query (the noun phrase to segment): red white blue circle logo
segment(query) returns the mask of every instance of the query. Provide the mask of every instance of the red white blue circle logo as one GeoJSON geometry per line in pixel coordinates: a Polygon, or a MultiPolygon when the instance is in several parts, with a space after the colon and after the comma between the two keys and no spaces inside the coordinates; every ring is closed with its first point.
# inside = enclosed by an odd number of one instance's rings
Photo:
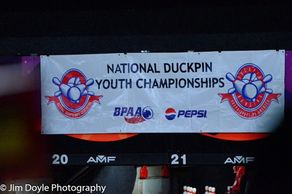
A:
{"type": "Polygon", "coordinates": [[[102,96],[95,96],[94,92],[90,90],[90,86],[94,85],[94,81],[92,78],[88,79],[86,77],[80,70],[76,69],[71,69],[64,73],[64,74],[60,80],[57,76],[52,78],[52,82],[57,88],[53,96],[47,96],[48,100],[48,104],[52,102],[56,104],[57,108],[61,113],[70,118],[79,118],[85,115],[90,109],[94,102],[99,102],[102,96]]]}
{"type": "Polygon", "coordinates": [[[168,108],[165,112],[165,116],[167,120],[174,120],[176,116],[176,110],[173,108],[168,108]]]}
{"type": "Polygon", "coordinates": [[[235,112],[241,117],[249,119],[256,118],[260,116],[267,110],[270,105],[272,101],[278,102],[278,98],[280,97],[281,93],[273,93],[273,90],[268,86],[271,81],[272,83],[273,76],[270,74],[265,75],[263,71],[256,65],[251,63],[248,63],[239,68],[236,74],[234,76],[230,71],[226,75],[226,79],[231,82],[233,87],[229,88],[227,93],[218,93],[222,97],[221,102],[225,101],[229,101],[230,105],[235,112]]]}

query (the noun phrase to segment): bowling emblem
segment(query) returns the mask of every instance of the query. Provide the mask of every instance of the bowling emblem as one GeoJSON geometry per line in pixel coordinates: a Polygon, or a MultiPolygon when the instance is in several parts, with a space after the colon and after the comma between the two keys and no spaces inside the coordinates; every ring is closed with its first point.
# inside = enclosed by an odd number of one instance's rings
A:
{"type": "Polygon", "coordinates": [[[273,76],[270,74],[265,75],[263,71],[259,67],[251,63],[249,63],[244,65],[239,69],[235,75],[229,72],[226,75],[226,79],[232,83],[232,87],[228,89],[228,93],[219,93],[219,95],[222,99],[221,98],[221,103],[225,101],[229,101],[230,105],[237,114],[242,117],[247,119],[251,119],[256,118],[260,116],[267,110],[273,100],[278,103],[278,98],[282,95],[279,93],[273,93],[273,89],[269,88],[269,83],[273,81],[273,76]]]}
{"type": "Polygon", "coordinates": [[[98,102],[99,104],[101,96],[95,96],[95,93],[89,88],[94,84],[94,80],[92,78],[88,79],[86,77],[82,72],[77,69],[69,69],[60,80],[58,77],[53,77],[52,82],[57,88],[53,96],[47,96],[48,100],[48,104],[52,102],[56,104],[57,109],[67,117],[72,118],[79,118],[85,115],[90,109],[94,102],[98,102]]]}

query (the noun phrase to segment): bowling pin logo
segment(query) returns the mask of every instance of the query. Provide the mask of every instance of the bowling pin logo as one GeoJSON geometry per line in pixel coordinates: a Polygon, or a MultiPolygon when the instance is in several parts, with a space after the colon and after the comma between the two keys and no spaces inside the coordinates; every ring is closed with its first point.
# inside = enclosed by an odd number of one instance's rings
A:
{"type": "Polygon", "coordinates": [[[70,69],[63,75],[61,79],[57,77],[52,77],[52,83],[56,86],[57,90],[54,92],[54,96],[47,96],[48,103],[55,103],[56,107],[61,113],[67,117],[72,118],[81,118],[89,111],[91,107],[95,102],[99,103],[102,96],[95,96],[95,93],[89,88],[94,84],[94,80],[91,78],[87,79],[83,73],[77,69],[70,69]]]}
{"type": "Polygon", "coordinates": [[[219,95],[222,99],[221,98],[221,103],[225,101],[229,101],[230,105],[235,112],[241,117],[247,119],[253,119],[261,116],[267,110],[273,100],[279,103],[278,98],[282,95],[279,93],[273,93],[273,89],[269,88],[269,83],[272,82],[273,78],[271,74],[265,75],[263,71],[259,67],[252,63],[248,63],[239,68],[236,74],[234,76],[230,71],[226,75],[226,79],[232,83],[232,87],[228,89],[228,93],[219,93],[219,95]]]}

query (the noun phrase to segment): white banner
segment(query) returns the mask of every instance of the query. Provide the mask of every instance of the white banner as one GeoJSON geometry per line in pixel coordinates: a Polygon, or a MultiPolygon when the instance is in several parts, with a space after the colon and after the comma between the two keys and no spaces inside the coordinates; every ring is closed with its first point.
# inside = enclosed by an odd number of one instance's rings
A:
{"type": "Polygon", "coordinates": [[[153,132],[164,133],[168,132],[175,133],[187,132],[198,133],[206,132],[210,133],[227,132],[272,132],[283,117],[284,111],[284,69],[285,51],[266,50],[265,51],[200,52],[168,53],[147,53],[72,55],[41,56],[42,108],[42,133],[47,134],[76,134],[99,133],[148,133],[153,132]]]}

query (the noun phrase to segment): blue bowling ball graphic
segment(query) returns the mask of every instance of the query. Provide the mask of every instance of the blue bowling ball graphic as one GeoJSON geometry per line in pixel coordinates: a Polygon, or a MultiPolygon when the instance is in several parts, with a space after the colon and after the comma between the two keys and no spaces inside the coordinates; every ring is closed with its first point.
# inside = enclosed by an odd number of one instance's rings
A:
{"type": "Polygon", "coordinates": [[[271,82],[272,80],[272,75],[269,74],[260,79],[257,77],[256,73],[250,72],[251,73],[246,73],[242,79],[237,78],[229,72],[229,73],[226,74],[227,81],[228,80],[233,83],[233,87],[228,90],[228,93],[231,94],[238,92],[240,94],[248,101],[251,102],[255,102],[260,93],[273,93],[272,89],[267,88],[267,83],[271,82]]]}
{"type": "Polygon", "coordinates": [[[245,99],[251,102],[254,102],[259,93],[259,91],[256,85],[252,83],[248,83],[244,85],[242,89],[242,94],[245,99]]]}
{"type": "Polygon", "coordinates": [[[153,118],[153,114],[154,116],[153,111],[150,107],[146,106],[148,107],[143,108],[142,113],[143,118],[147,120],[153,118]]]}
{"type": "Polygon", "coordinates": [[[81,83],[80,78],[78,77],[73,77],[69,79],[68,83],[61,83],[61,81],[56,77],[54,77],[52,81],[53,83],[59,87],[59,90],[55,92],[55,96],[58,97],[62,95],[72,102],[77,104],[79,103],[82,96],[86,96],[88,95],[92,96],[95,94],[91,91],[88,91],[89,87],[90,86],[94,84],[94,80],[93,79],[89,79],[85,82],[87,83],[81,83]]]}

